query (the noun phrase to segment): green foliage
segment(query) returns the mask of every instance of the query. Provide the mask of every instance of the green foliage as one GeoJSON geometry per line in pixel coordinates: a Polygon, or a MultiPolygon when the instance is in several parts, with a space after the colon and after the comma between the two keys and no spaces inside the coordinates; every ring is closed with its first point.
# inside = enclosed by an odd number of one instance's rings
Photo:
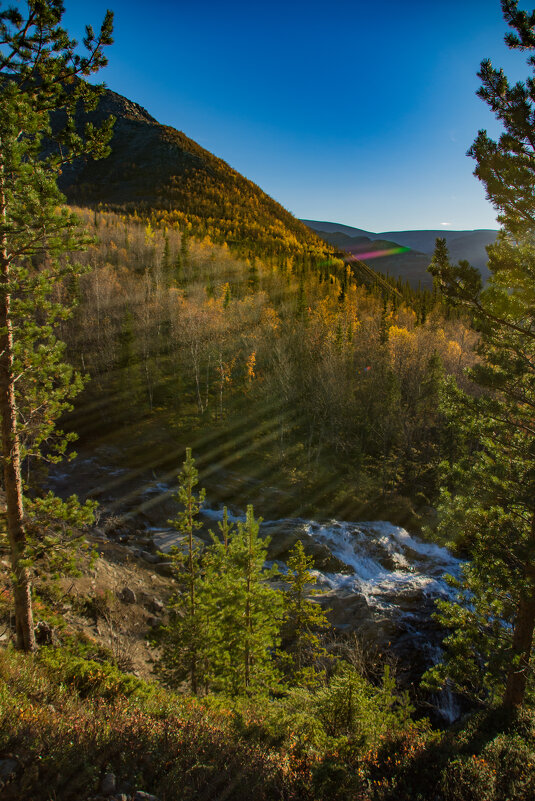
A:
{"type": "Polygon", "coordinates": [[[242,801],[255,797],[262,801],[289,799],[388,801],[429,801],[439,795],[446,801],[523,801],[533,795],[535,778],[533,739],[533,713],[524,712],[505,718],[503,711],[475,715],[450,733],[431,732],[426,721],[411,722],[405,700],[396,691],[388,673],[379,687],[373,687],[347,665],[323,689],[310,692],[300,688],[281,698],[206,699],[202,705],[195,699],[171,694],[101,664],[84,660],[63,650],[46,648],[36,657],[24,657],[9,649],[0,649],[0,750],[4,753],[24,754],[24,766],[3,789],[3,797],[10,801],[23,797],[47,801],[52,787],[57,798],[95,795],[102,774],[113,771],[121,782],[131,782],[129,793],[139,788],[159,796],[193,800],[209,790],[242,801]]]}
{"type": "Polygon", "coordinates": [[[371,748],[378,745],[386,735],[394,737],[410,726],[410,715],[412,710],[405,695],[399,695],[389,671],[385,669],[381,686],[374,687],[350,665],[341,661],[327,684],[312,691],[300,686],[290,690],[284,697],[263,706],[265,718],[263,725],[266,734],[279,744],[288,743],[298,753],[338,753],[351,758],[364,754],[371,748]]]}
{"type": "Polygon", "coordinates": [[[195,488],[198,483],[198,472],[188,447],[179,480],[177,499],[183,507],[175,520],[169,521],[184,538],[182,547],[173,549],[171,553],[172,564],[178,586],[167,604],[171,614],[169,625],[163,628],[161,670],[168,683],[176,686],[187,677],[194,695],[206,684],[207,659],[206,654],[206,618],[202,605],[203,582],[201,572],[201,549],[193,534],[201,525],[197,519],[205,497],[205,490],[200,490],[196,495],[195,488]]]}
{"type": "Polygon", "coordinates": [[[93,696],[112,700],[120,696],[146,698],[156,689],[133,675],[122,672],[115,666],[107,662],[98,662],[78,656],[72,654],[62,648],[55,649],[46,647],[40,649],[39,661],[51,676],[56,680],[64,683],[82,698],[93,696]]]}
{"type": "Polygon", "coordinates": [[[87,671],[73,664],[66,670],[74,673],[73,681],[65,682],[61,658],[57,653],[46,667],[32,657],[24,659],[10,651],[0,650],[0,748],[3,753],[24,754],[24,766],[2,789],[2,798],[11,801],[25,797],[37,801],[47,801],[51,798],[88,797],[98,794],[100,780],[105,773],[114,771],[119,783],[127,783],[129,795],[143,789],[162,798],[180,798],[193,801],[210,787],[239,801],[246,801],[252,792],[259,801],[275,801],[283,795],[290,797],[300,787],[291,767],[268,750],[246,740],[236,732],[229,714],[207,713],[191,699],[175,697],[126,676],[121,679],[101,670],[101,666],[88,663],[87,671]],[[103,688],[105,697],[99,696],[99,685],[103,688]],[[82,693],[77,691],[80,680],[82,693]]]}
{"type": "Polygon", "coordinates": [[[282,667],[291,684],[308,687],[315,687],[325,676],[324,664],[330,660],[327,651],[321,644],[320,633],[330,627],[322,607],[317,603],[310,599],[309,595],[317,595],[319,592],[310,589],[310,585],[316,583],[310,571],[313,567],[313,558],[306,555],[302,542],[298,540],[288,557],[287,562],[288,572],[283,576],[287,587],[283,592],[283,605],[284,615],[281,633],[282,645],[280,656],[282,667]]]}
{"type": "MultiPolygon", "coordinates": [[[[35,648],[31,604],[31,582],[28,567],[34,543],[26,528],[21,467],[33,459],[60,460],[73,436],[56,429],[56,419],[72,408],[71,399],[82,390],[83,378],[64,361],[65,345],[57,339],[57,329],[68,316],[77,294],[76,285],[80,267],[66,261],[65,254],[84,249],[90,240],[78,227],[76,216],[62,206],[63,198],[55,183],[64,165],[81,156],[101,157],[106,155],[113,121],[109,120],[98,128],[88,123],[82,131],[75,123],[76,108],[94,108],[101,90],[84,80],[106,64],[104,48],[111,43],[113,15],[108,11],[97,36],[89,25],[83,43],[87,55],[77,53],[77,44],[61,25],[64,8],[58,0],[31,1],[0,11],[0,249],[0,406],[4,481],[18,646],[30,651],[35,648]],[[50,112],[56,111],[61,122],[52,131],[50,112]]],[[[30,528],[53,510],[54,503],[50,497],[30,506],[30,528]]],[[[54,559],[61,525],[52,533],[49,525],[45,539],[54,546],[54,559]]],[[[74,503],[56,504],[64,523],[74,503]]],[[[82,515],[88,518],[91,510],[87,506],[82,515]]]]}
{"type": "Polygon", "coordinates": [[[204,489],[196,495],[194,489],[198,482],[198,474],[189,448],[179,479],[178,499],[184,508],[173,523],[184,536],[183,548],[175,548],[171,556],[178,586],[168,604],[171,615],[170,623],[161,630],[162,655],[159,671],[173,687],[188,677],[193,693],[213,691],[231,695],[248,694],[265,691],[278,681],[273,662],[273,652],[278,642],[282,612],[281,594],[268,584],[275,571],[264,571],[267,545],[259,536],[259,521],[255,521],[252,507],[247,508],[246,522],[239,522],[235,530],[229,523],[226,508],[221,526],[222,542],[214,536],[212,545],[203,556],[202,548],[194,537],[194,531],[201,525],[197,519],[204,497],[204,489]]]}
{"type": "Polygon", "coordinates": [[[255,520],[252,506],[248,506],[245,522],[239,521],[236,529],[229,527],[226,509],[221,526],[222,543],[215,538],[205,560],[205,585],[204,606],[210,629],[211,645],[210,649],[211,683],[214,690],[232,696],[265,692],[277,684],[278,679],[273,657],[280,638],[279,634],[282,616],[282,594],[270,585],[269,580],[276,574],[276,570],[264,570],[268,543],[259,537],[259,520],[255,520]]]}
{"type": "MultiPolygon", "coordinates": [[[[430,270],[452,304],[467,309],[480,336],[478,350],[480,359],[469,372],[478,389],[470,394],[460,391],[450,382],[446,395],[447,413],[466,446],[445,465],[446,486],[441,495],[440,528],[461,537],[472,563],[465,570],[457,605],[440,603],[439,619],[453,631],[447,638],[448,651],[445,665],[434,671],[434,678],[451,679],[457,686],[481,700],[493,700],[502,692],[505,705],[519,705],[524,701],[531,674],[530,661],[535,618],[535,504],[533,490],[533,409],[535,402],[535,251],[533,244],[535,209],[531,185],[535,171],[535,154],[531,134],[533,109],[532,80],[511,86],[502,72],[485,60],[479,74],[483,84],[478,94],[487,102],[506,130],[495,143],[481,130],[470,152],[477,162],[476,175],[485,183],[489,197],[499,210],[503,228],[495,244],[489,247],[490,283],[483,289],[479,273],[464,262],[451,266],[444,240],[439,240],[430,270]]],[[[518,12],[516,0],[504,0],[502,5],[507,23],[517,32],[506,37],[510,47],[531,50],[535,47],[534,16],[518,12]]],[[[532,69],[535,65],[532,55],[527,61],[532,69]]]]}

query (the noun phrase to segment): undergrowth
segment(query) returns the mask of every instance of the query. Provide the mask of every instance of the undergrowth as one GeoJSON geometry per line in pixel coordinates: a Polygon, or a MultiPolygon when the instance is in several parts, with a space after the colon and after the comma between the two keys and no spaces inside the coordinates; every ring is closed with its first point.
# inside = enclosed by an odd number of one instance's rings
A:
{"type": "Polygon", "coordinates": [[[478,713],[456,730],[435,733],[426,722],[413,722],[405,700],[397,696],[389,676],[375,689],[352,669],[344,667],[328,685],[315,691],[291,690],[283,699],[251,698],[234,701],[213,697],[200,700],[176,694],[121,671],[109,662],[89,660],[72,649],[47,647],[32,657],[9,649],[0,649],[0,758],[13,758],[18,766],[1,790],[2,800],[67,801],[95,796],[102,776],[111,771],[127,796],[142,788],[164,801],[199,801],[203,799],[313,801],[522,801],[535,796],[535,715],[527,711],[507,719],[497,712],[478,713]]]}

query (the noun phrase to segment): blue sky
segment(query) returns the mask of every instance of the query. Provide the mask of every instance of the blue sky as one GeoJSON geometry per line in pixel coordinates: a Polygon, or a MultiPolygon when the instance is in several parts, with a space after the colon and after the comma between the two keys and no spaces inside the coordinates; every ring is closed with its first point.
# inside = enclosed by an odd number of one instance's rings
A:
{"type": "Polygon", "coordinates": [[[235,2],[153,0],[152,4],[135,0],[66,0],[65,22],[70,32],[81,39],[84,23],[99,24],[107,7],[115,11],[115,43],[109,50],[109,66],[100,74],[108,87],[141,104],[159,121],[179,129],[248,177],[298,217],[339,222],[374,231],[448,227],[454,229],[496,227],[494,212],[473,174],[473,162],[465,154],[480,127],[496,136],[499,129],[485,104],[476,97],[478,63],[487,56],[516,80],[528,74],[523,55],[509,52],[502,41],[506,29],[498,0],[384,0],[375,4],[358,0],[307,1],[235,2]]]}

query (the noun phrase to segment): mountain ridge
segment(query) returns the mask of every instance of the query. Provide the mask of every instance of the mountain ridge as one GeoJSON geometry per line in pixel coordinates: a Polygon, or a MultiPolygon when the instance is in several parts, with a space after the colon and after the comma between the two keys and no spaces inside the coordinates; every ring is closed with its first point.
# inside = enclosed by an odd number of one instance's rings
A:
{"type": "Polygon", "coordinates": [[[370,261],[374,269],[408,280],[413,285],[419,283],[423,286],[431,286],[433,280],[427,272],[437,237],[445,238],[452,262],[466,259],[481,272],[483,280],[487,280],[489,276],[486,247],[494,242],[498,232],[494,229],[452,230],[433,229],[429,230],[391,231],[376,233],[338,223],[302,219],[302,221],[332,245],[348,252],[366,262],[370,261]],[[409,248],[410,252],[384,253],[384,244],[392,245],[392,249],[399,248],[409,248]]]}

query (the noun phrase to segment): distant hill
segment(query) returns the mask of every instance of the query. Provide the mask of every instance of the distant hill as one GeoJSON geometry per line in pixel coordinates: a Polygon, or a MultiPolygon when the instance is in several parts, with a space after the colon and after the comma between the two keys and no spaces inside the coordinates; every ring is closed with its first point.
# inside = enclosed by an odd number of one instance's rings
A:
{"type": "Polygon", "coordinates": [[[422,286],[429,286],[433,283],[427,271],[437,237],[445,237],[453,263],[465,258],[481,271],[484,281],[488,276],[486,247],[495,240],[498,231],[490,229],[468,231],[434,230],[408,231],[394,231],[375,233],[341,224],[324,221],[301,220],[332,245],[355,255],[375,269],[396,277],[402,277],[415,286],[420,282],[422,286]],[[382,253],[399,247],[405,247],[411,250],[401,253],[382,253]]]}
{"type": "Polygon", "coordinates": [[[174,128],[160,124],[141,106],[108,89],[103,95],[96,110],[79,116],[78,123],[81,127],[87,120],[97,124],[112,115],[115,119],[111,156],[101,161],[84,163],[80,161],[65,171],[60,180],[60,187],[70,202],[83,206],[100,204],[119,211],[158,211],[169,225],[175,222],[201,237],[208,235],[214,240],[234,245],[246,255],[283,255],[289,253],[325,252],[325,244],[312,231],[254,184],[224,162],[174,128]]]}

